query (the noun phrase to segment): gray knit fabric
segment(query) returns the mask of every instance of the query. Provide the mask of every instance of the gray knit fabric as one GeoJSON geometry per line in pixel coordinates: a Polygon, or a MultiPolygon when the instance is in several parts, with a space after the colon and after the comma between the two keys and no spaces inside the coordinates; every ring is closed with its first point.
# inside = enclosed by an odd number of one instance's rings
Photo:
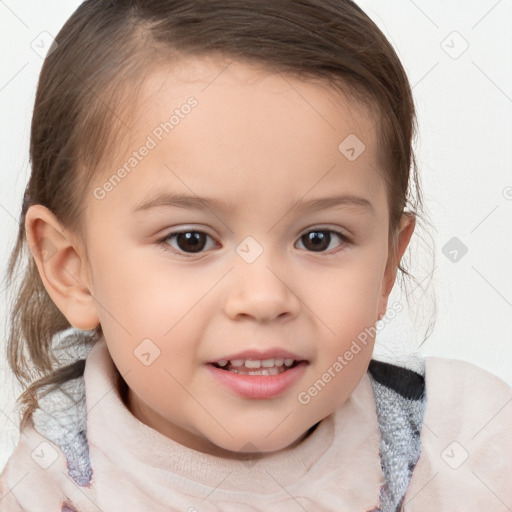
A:
{"type": "MultiPolygon", "coordinates": [[[[416,372],[406,370],[412,378],[420,375],[423,379],[415,379],[423,383],[423,391],[420,396],[411,397],[406,382],[400,392],[375,380],[370,372],[372,386],[376,403],[377,416],[382,437],[380,445],[380,451],[381,463],[386,483],[381,489],[379,512],[396,512],[400,511],[405,493],[409,484],[413,470],[418,460],[421,448],[420,433],[426,407],[426,394],[424,390],[424,360],[415,365],[416,372]]],[[[388,378],[393,378],[393,368],[391,368],[388,378]]],[[[395,376],[404,378],[404,372],[395,376]]]]}
{"type": "Polygon", "coordinates": [[[85,386],[83,377],[67,381],[38,400],[39,406],[32,414],[34,426],[37,431],[60,447],[67,459],[69,474],[78,485],[86,485],[90,482],[92,475],[88,444],[86,438],[87,416],[85,394],[85,386]]]}

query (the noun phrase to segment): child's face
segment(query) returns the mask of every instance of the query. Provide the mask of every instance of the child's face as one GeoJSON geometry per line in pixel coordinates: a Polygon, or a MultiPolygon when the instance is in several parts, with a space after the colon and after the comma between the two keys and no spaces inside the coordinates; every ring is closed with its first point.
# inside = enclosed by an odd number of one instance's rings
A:
{"type": "Polygon", "coordinates": [[[137,107],[137,116],[130,126],[130,141],[104,168],[87,199],[86,234],[89,266],[87,281],[112,358],[129,386],[128,408],[143,422],[184,445],[213,454],[235,456],[227,451],[277,451],[300,439],[310,427],[327,416],[346,400],[367,368],[375,340],[367,333],[384,311],[397,266],[388,265],[388,209],[384,182],[379,173],[375,127],[355,104],[326,88],[233,62],[195,60],[175,70],[152,75],[137,107]],[[308,362],[298,372],[289,386],[264,399],[258,395],[265,387],[257,387],[252,397],[241,394],[217,380],[215,374],[228,372],[207,364],[247,350],[283,349],[308,362]],[[165,194],[214,199],[215,203],[204,208],[166,204],[165,194]],[[372,206],[345,202],[323,208],[308,206],[309,201],[343,195],[357,196],[372,206]],[[158,195],[158,206],[136,209],[158,195]],[[192,231],[192,235],[169,236],[178,230],[192,231]],[[354,135],[366,146],[363,153],[354,135]],[[329,229],[347,236],[344,241],[329,229]],[[349,138],[340,152],[339,144],[349,138]]]}

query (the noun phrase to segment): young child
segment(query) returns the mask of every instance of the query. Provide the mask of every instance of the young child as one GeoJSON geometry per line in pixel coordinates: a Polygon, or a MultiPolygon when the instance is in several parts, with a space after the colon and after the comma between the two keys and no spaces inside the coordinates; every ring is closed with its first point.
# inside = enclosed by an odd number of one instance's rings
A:
{"type": "Polygon", "coordinates": [[[504,382],[471,364],[439,358],[415,359],[406,367],[372,360],[376,322],[387,314],[388,300],[403,256],[421,213],[421,197],[413,150],[415,111],[409,82],[393,48],[376,26],[351,0],[306,0],[281,2],[262,0],[86,0],[62,28],[43,65],[35,103],[30,144],[32,172],[23,203],[18,241],[10,262],[11,279],[27,248],[31,251],[13,310],[8,355],[13,372],[25,386],[19,441],[1,476],[1,512],[186,511],[504,511],[512,508],[512,392],[504,382]]]}

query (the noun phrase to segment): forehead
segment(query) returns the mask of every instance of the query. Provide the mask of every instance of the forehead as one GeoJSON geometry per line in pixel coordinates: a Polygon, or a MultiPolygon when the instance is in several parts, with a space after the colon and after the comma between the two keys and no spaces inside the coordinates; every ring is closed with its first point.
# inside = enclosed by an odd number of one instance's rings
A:
{"type": "Polygon", "coordinates": [[[129,136],[124,139],[96,182],[100,186],[121,168],[125,169],[122,180],[112,187],[103,206],[121,200],[132,205],[139,203],[148,191],[161,188],[200,195],[227,197],[232,204],[243,203],[247,194],[254,195],[265,190],[267,195],[260,201],[275,201],[328,191],[335,187],[348,193],[365,192],[372,197],[382,196],[383,184],[379,172],[375,125],[367,110],[348,96],[324,83],[307,81],[261,67],[236,61],[202,58],[178,62],[171,68],[159,67],[148,76],[133,108],[129,136]],[[150,148],[141,159],[140,150],[145,146],[150,148]]]}
{"type": "Polygon", "coordinates": [[[213,57],[205,57],[178,61],[171,67],[157,67],[146,78],[138,98],[134,105],[134,116],[133,123],[136,130],[148,132],[154,125],[154,121],[165,121],[191,97],[196,98],[201,108],[195,109],[194,116],[198,121],[221,114],[216,120],[217,134],[222,136],[222,125],[237,123],[246,129],[249,123],[260,129],[262,118],[266,117],[265,128],[270,135],[272,127],[279,127],[279,121],[291,128],[294,120],[308,120],[309,124],[297,126],[295,131],[310,134],[319,128],[328,129],[341,135],[344,130],[357,130],[371,145],[375,122],[372,109],[355,100],[349,89],[337,88],[318,78],[299,78],[260,65],[213,57]]]}

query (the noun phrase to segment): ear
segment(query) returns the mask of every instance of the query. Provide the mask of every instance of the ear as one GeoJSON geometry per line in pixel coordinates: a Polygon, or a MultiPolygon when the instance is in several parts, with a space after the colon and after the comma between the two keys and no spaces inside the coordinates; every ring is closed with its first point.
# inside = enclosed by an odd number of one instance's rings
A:
{"type": "Polygon", "coordinates": [[[72,326],[84,330],[94,329],[99,323],[95,302],[88,283],[89,268],[88,263],[77,241],[70,232],[63,227],[52,212],[42,205],[33,205],[27,211],[25,218],[25,231],[30,250],[37,266],[39,274],[47,292],[53,301],[72,326]]]}
{"type": "Polygon", "coordinates": [[[381,296],[379,300],[378,317],[379,321],[385,315],[387,307],[388,299],[395,282],[397,270],[403,255],[409,243],[415,228],[415,215],[409,212],[403,212],[396,237],[394,241],[392,241],[384,274],[382,286],[381,296]]]}

